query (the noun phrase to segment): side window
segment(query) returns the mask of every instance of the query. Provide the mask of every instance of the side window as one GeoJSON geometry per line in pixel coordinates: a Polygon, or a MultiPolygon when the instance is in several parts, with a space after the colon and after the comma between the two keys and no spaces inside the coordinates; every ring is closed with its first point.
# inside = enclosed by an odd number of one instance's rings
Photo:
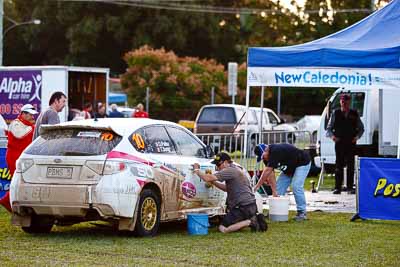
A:
{"type": "Polygon", "coordinates": [[[350,108],[357,110],[358,113],[361,118],[363,116],[363,112],[365,99],[365,93],[361,92],[356,92],[358,93],[352,93],[351,96],[351,104],[350,108]]]}
{"type": "Polygon", "coordinates": [[[131,134],[129,138],[131,143],[137,151],[144,153],[153,153],[172,154],[176,153],[174,146],[169,137],[164,127],[162,126],[149,126],[151,127],[146,127],[138,130],[131,134]]]}
{"type": "Polygon", "coordinates": [[[278,120],[271,112],[267,112],[268,117],[271,124],[277,125],[278,124],[278,120]]]}
{"type": "Polygon", "coordinates": [[[176,145],[178,152],[179,153],[185,156],[192,156],[197,157],[206,158],[205,149],[204,151],[204,146],[200,143],[192,136],[188,133],[181,129],[171,126],[167,126],[167,129],[168,133],[173,141],[176,145]]]}

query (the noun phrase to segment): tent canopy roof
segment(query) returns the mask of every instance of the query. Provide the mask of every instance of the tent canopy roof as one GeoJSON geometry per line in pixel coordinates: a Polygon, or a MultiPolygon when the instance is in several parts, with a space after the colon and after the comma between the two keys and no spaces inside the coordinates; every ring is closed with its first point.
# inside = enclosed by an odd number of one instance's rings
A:
{"type": "Polygon", "coordinates": [[[400,68],[400,0],[392,0],[389,4],[355,24],[338,32],[317,40],[303,44],[285,47],[271,47],[259,48],[253,47],[248,49],[248,67],[288,67],[292,66],[337,67],[376,68],[400,68]]]}

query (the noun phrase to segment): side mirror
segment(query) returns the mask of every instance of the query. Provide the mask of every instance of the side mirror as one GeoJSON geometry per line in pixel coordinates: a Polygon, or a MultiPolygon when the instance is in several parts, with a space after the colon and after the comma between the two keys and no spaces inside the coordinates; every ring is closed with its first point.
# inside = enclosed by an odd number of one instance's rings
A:
{"type": "Polygon", "coordinates": [[[212,158],[214,156],[214,152],[210,145],[208,145],[204,148],[205,152],[206,158],[212,158]]]}

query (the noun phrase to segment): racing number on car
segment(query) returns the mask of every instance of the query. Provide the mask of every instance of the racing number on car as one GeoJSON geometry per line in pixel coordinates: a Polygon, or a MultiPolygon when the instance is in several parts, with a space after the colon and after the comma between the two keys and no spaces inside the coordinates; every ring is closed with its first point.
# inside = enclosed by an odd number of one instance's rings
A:
{"type": "Polygon", "coordinates": [[[101,136],[101,140],[105,141],[109,141],[113,140],[113,136],[114,137],[112,133],[103,133],[101,136]]]}
{"type": "Polygon", "coordinates": [[[134,134],[132,137],[132,139],[135,143],[138,149],[144,149],[145,147],[144,141],[141,135],[139,134],[134,134]]]}

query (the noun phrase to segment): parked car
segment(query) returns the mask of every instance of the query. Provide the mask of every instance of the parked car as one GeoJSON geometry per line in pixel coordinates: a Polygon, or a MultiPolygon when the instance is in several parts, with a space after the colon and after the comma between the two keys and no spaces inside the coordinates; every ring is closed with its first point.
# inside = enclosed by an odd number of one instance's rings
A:
{"type": "MultiPolygon", "coordinates": [[[[204,141],[211,140],[210,144],[214,149],[216,153],[219,150],[226,150],[231,152],[242,149],[243,145],[241,141],[246,126],[245,119],[246,107],[242,105],[224,104],[216,104],[212,105],[204,105],[199,111],[195,121],[194,132],[197,135],[212,134],[213,139],[206,136],[202,136],[204,141]],[[218,133],[226,133],[216,140],[218,133]]],[[[260,119],[261,115],[261,109],[257,107],[249,107],[248,122],[247,128],[249,139],[248,148],[249,156],[252,156],[253,149],[259,140],[256,134],[260,132],[261,126],[263,131],[276,131],[276,134],[269,134],[273,138],[264,138],[272,143],[283,142],[294,142],[293,134],[287,133],[287,131],[295,130],[295,128],[283,122],[271,109],[263,108],[263,116],[262,124],[260,119]]]]}
{"type": "Polygon", "coordinates": [[[321,119],[321,115],[306,115],[299,120],[295,123],[295,125],[296,129],[300,131],[306,131],[310,133],[311,137],[312,143],[315,144],[317,139],[317,132],[319,128],[321,119]]]}
{"type": "Polygon", "coordinates": [[[213,187],[207,187],[204,182],[192,173],[192,164],[198,161],[205,172],[212,172],[215,166],[211,163],[212,151],[187,129],[175,123],[165,121],[146,119],[105,118],[97,121],[91,120],[73,121],[55,125],[42,126],[41,135],[23,153],[18,161],[17,170],[11,183],[12,222],[28,233],[49,232],[54,224],[65,225],[86,221],[101,220],[113,222],[122,230],[134,231],[138,236],[152,236],[156,234],[161,221],[166,221],[184,219],[189,212],[200,212],[207,213],[211,216],[224,214],[225,193],[213,187]]]}

